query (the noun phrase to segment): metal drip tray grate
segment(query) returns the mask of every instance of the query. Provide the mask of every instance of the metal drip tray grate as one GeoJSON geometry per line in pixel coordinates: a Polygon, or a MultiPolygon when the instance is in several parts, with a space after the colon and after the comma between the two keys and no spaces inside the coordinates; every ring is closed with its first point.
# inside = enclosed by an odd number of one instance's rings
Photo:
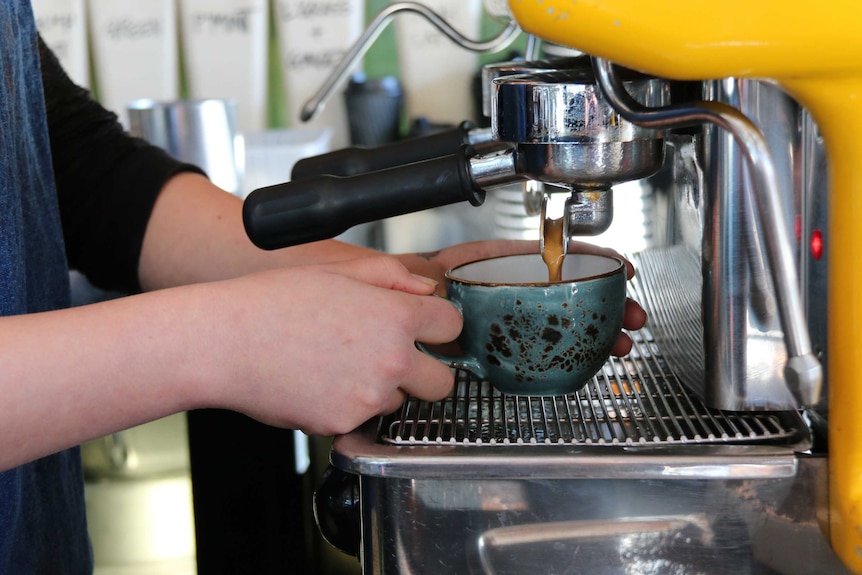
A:
{"type": "Polygon", "coordinates": [[[481,381],[462,371],[456,372],[456,384],[452,394],[444,400],[432,403],[410,398],[384,429],[382,441],[398,445],[505,445],[518,444],[585,445],[589,444],[628,445],[746,443],[791,443],[802,435],[802,420],[796,412],[722,412],[708,408],[681,385],[659,354],[648,330],[632,333],[635,343],[632,353],[624,358],[611,358],[597,375],[579,392],[563,396],[541,397],[513,396],[499,393],[488,381],[481,381]]]}

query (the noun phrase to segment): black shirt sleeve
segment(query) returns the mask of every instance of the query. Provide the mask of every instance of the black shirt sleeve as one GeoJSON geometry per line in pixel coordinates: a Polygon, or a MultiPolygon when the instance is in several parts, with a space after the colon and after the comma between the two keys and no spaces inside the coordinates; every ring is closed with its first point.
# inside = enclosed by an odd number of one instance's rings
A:
{"type": "Polygon", "coordinates": [[[196,167],[176,161],[164,151],[126,133],[115,115],[94,101],[88,91],[72,83],[56,57],[39,37],[41,67],[52,158],[67,256],[70,268],[80,271],[98,288],[129,293],[140,290],[137,271],[144,233],[155,201],[164,183],[180,171],[201,171],[196,167]]]}

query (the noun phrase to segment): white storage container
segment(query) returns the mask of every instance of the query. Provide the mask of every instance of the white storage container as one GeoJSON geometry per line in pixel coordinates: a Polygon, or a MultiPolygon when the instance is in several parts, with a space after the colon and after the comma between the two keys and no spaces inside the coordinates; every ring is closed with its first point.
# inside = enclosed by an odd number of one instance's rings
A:
{"type": "Polygon", "coordinates": [[[71,79],[80,86],[90,87],[90,73],[86,13],[84,0],[31,0],[38,30],[46,44],[55,54],[71,79]]]}
{"type": "MultiPolygon", "coordinates": [[[[362,32],[365,20],[365,2],[361,0],[319,0],[315,2],[304,0],[275,0],[275,11],[289,121],[292,128],[300,125],[300,111],[306,100],[313,96],[362,32]]],[[[316,120],[301,125],[307,127],[322,128],[329,127],[333,129],[332,147],[336,149],[348,146],[350,141],[345,107],[342,95],[344,87],[340,85],[316,120]]]]}
{"type": "Polygon", "coordinates": [[[189,95],[191,99],[230,99],[237,103],[238,130],[243,133],[264,130],[267,123],[269,13],[267,0],[179,0],[180,14],[181,45],[189,95]]]}
{"type": "Polygon", "coordinates": [[[93,73],[97,88],[97,96],[105,107],[117,113],[124,125],[128,125],[126,106],[134,100],[145,98],[162,101],[174,100],[179,97],[179,75],[176,7],[175,0],[147,0],[143,3],[124,0],[88,0],[94,65],[93,73]]]}
{"type": "MultiPolygon", "coordinates": [[[[425,19],[416,14],[407,13],[398,16],[395,22],[401,81],[404,88],[407,114],[410,118],[425,117],[435,123],[457,124],[474,117],[471,89],[472,79],[479,69],[477,54],[458,46],[444,35],[425,19]]],[[[480,38],[482,10],[481,0],[436,0],[428,5],[446,21],[463,35],[472,39],[480,38]]]]}

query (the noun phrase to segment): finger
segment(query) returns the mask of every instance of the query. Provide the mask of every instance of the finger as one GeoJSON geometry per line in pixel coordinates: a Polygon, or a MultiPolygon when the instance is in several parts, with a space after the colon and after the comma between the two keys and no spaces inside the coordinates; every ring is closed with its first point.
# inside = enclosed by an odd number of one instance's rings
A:
{"type": "Polygon", "coordinates": [[[623,328],[630,330],[637,330],[642,328],[646,323],[648,317],[646,311],[641,307],[639,303],[629,298],[627,298],[624,311],[623,322],[623,328]]]}
{"type": "Polygon", "coordinates": [[[420,295],[433,294],[439,283],[434,280],[411,272],[397,259],[387,256],[360,258],[336,264],[338,270],[352,278],[379,287],[420,295]]]}
{"type": "Polygon", "coordinates": [[[399,387],[393,391],[389,400],[382,409],[380,415],[388,415],[395,412],[400,409],[406,400],[407,393],[399,387]]]}
{"type": "Polygon", "coordinates": [[[437,401],[446,397],[451,393],[454,385],[454,374],[451,368],[439,360],[425,354],[417,349],[418,358],[410,377],[402,386],[403,390],[412,396],[425,401],[437,401]]]}
{"type": "Polygon", "coordinates": [[[463,318],[459,310],[449,301],[443,298],[432,296],[419,298],[418,308],[415,314],[415,340],[426,344],[440,344],[453,341],[460,334],[463,324],[463,318]]]}
{"type": "Polygon", "coordinates": [[[432,256],[443,269],[448,269],[466,263],[498,256],[539,253],[539,242],[535,240],[484,240],[459,244],[443,250],[432,256]]]}
{"type": "Polygon", "coordinates": [[[609,256],[619,258],[623,260],[626,267],[627,280],[631,280],[635,274],[635,269],[632,263],[618,252],[610,248],[603,247],[584,242],[573,241],[569,243],[568,249],[568,253],[584,253],[609,256]]]}
{"type": "Polygon", "coordinates": [[[632,350],[633,343],[630,337],[625,333],[621,332],[611,352],[612,356],[621,357],[626,355],[632,350]]]}

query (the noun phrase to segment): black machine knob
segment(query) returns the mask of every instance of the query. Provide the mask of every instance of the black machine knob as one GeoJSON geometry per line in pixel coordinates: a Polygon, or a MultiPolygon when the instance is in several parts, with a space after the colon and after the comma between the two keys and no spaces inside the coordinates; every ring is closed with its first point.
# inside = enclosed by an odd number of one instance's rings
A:
{"type": "Polygon", "coordinates": [[[315,520],[322,535],[327,542],[346,554],[358,557],[361,540],[360,494],[358,477],[330,466],[324,473],[321,485],[314,493],[314,512],[315,520]]]}

